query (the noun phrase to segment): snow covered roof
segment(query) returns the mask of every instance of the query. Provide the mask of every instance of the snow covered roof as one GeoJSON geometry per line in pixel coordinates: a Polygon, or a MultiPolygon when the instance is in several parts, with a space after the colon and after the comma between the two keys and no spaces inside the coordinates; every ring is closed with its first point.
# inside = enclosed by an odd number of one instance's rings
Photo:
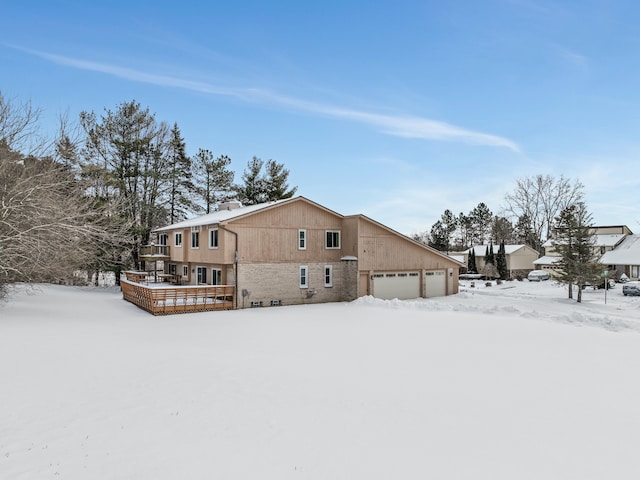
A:
{"type": "Polygon", "coordinates": [[[640,235],[628,235],[615,249],[607,252],[600,258],[600,263],[608,265],[640,265],[640,235]]]}
{"type": "MultiPolygon", "coordinates": [[[[473,249],[476,257],[484,257],[490,245],[476,245],[461,253],[470,254],[473,249]]],[[[520,245],[505,245],[505,254],[509,255],[527,246],[521,243],[520,245]]],[[[499,249],[499,245],[493,245],[493,250],[494,254],[497,254],[499,249]]]]}
{"type": "Polygon", "coordinates": [[[598,234],[599,235],[595,235],[595,241],[594,246],[605,246],[613,247],[626,237],[626,234],[606,234],[602,235],[598,234]]]}
{"type": "MultiPolygon", "coordinates": [[[[613,247],[616,245],[628,235],[621,233],[619,234],[599,234],[593,235],[594,241],[593,245],[600,247],[613,247]]],[[[543,243],[542,247],[550,247],[563,242],[558,242],[554,239],[549,239],[543,243]]]]}
{"type": "Polygon", "coordinates": [[[199,226],[212,225],[227,221],[247,214],[252,213],[271,206],[288,201],[289,199],[276,201],[230,209],[219,210],[211,213],[183,221],[170,225],[156,229],[157,232],[167,231],[177,229],[181,229],[199,226]]]}
{"type": "Polygon", "coordinates": [[[550,265],[555,263],[561,261],[561,257],[557,256],[543,256],[532,262],[534,263],[532,264],[539,265],[550,265]]]}

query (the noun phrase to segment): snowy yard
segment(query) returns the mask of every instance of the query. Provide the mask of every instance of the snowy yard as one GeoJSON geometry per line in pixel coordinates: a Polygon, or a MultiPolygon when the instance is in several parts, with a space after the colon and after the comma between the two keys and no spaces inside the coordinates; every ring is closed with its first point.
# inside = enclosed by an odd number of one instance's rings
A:
{"type": "Polygon", "coordinates": [[[267,308],[154,317],[123,300],[118,289],[42,286],[34,293],[18,292],[0,308],[0,476],[4,479],[341,479],[637,479],[640,471],[640,297],[623,297],[621,285],[608,292],[585,290],[582,305],[566,299],[566,289],[551,282],[531,283],[524,281],[471,289],[467,281],[457,296],[419,301],[382,301],[365,298],[352,303],[267,308]]]}

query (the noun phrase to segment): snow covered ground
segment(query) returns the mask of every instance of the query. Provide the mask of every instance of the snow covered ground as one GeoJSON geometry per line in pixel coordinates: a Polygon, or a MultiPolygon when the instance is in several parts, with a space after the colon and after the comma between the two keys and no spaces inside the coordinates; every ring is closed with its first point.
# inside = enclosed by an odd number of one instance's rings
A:
{"type": "Polygon", "coordinates": [[[607,293],[606,305],[603,291],[585,290],[583,305],[567,299],[565,288],[551,282],[531,283],[524,281],[471,289],[467,281],[457,296],[419,301],[383,301],[365,298],[352,303],[283,307],[155,317],[122,300],[118,289],[42,286],[35,292],[18,291],[0,309],[0,478],[5,479],[455,479],[638,479],[640,468],[640,297],[623,297],[620,285],[607,293]]]}

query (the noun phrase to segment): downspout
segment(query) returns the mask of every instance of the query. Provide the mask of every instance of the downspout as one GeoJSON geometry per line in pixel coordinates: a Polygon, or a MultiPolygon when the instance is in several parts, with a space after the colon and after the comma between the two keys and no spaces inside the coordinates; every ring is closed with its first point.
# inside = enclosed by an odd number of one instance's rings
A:
{"type": "Polygon", "coordinates": [[[237,232],[227,229],[225,225],[219,223],[219,228],[234,235],[235,239],[234,265],[234,272],[235,286],[234,290],[235,304],[235,308],[238,309],[238,249],[238,236],[237,232]]]}

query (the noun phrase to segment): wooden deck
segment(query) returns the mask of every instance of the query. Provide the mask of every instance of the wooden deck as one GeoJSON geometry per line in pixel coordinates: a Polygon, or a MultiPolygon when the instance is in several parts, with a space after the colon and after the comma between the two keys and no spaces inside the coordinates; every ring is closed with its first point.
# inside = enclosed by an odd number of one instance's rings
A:
{"type": "Polygon", "coordinates": [[[235,287],[231,285],[223,285],[213,286],[209,285],[193,286],[147,285],[127,280],[121,279],[121,288],[124,299],[155,315],[159,315],[234,309],[234,299],[235,287]]]}

